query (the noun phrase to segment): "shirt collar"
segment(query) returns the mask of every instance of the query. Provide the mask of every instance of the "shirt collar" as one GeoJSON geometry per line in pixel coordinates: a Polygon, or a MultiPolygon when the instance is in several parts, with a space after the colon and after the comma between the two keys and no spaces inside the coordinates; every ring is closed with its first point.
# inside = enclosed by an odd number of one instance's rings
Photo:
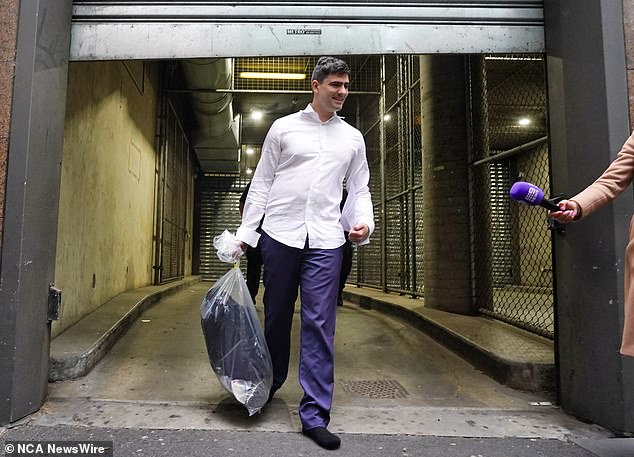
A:
{"type": "MultiPolygon", "coordinates": [[[[302,116],[305,116],[309,118],[318,122],[322,123],[318,114],[314,110],[310,102],[305,109],[301,111],[302,116]]],[[[339,116],[336,113],[324,123],[335,122],[339,122],[344,118],[339,116]]]]}

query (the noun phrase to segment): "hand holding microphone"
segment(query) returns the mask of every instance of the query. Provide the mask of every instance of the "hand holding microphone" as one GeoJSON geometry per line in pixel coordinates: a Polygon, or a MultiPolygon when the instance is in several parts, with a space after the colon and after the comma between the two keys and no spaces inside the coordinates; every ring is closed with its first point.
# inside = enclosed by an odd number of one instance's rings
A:
{"type": "Polygon", "coordinates": [[[553,219],[558,222],[564,224],[571,222],[575,220],[580,211],[578,204],[572,200],[561,200],[559,203],[559,211],[549,211],[548,215],[553,219]]]}

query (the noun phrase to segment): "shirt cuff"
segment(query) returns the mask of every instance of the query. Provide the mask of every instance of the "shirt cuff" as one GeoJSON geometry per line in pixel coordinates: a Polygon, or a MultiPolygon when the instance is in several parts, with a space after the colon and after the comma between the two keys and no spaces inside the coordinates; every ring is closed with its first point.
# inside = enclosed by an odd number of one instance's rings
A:
{"type": "Polygon", "coordinates": [[[361,246],[369,244],[370,240],[370,236],[366,237],[363,241],[356,243],[352,243],[356,246],[361,246]]]}
{"type": "Polygon", "coordinates": [[[243,227],[239,227],[236,233],[236,239],[242,241],[252,247],[256,247],[258,243],[260,235],[257,231],[248,229],[243,227]]]}
{"type": "Polygon", "coordinates": [[[354,225],[365,224],[368,228],[368,237],[365,239],[369,239],[369,238],[373,233],[375,229],[375,224],[373,220],[362,220],[358,222],[354,225]]]}

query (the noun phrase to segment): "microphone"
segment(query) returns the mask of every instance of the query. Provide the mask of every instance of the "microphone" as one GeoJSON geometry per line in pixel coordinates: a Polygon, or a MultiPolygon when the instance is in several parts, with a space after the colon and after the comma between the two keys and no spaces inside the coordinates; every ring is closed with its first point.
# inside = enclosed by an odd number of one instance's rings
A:
{"type": "Polygon", "coordinates": [[[510,190],[510,197],[514,200],[523,202],[531,206],[541,206],[553,212],[561,211],[558,205],[554,201],[544,198],[544,192],[538,187],[527,182],[520,181],[513,184],[510,190]]]}

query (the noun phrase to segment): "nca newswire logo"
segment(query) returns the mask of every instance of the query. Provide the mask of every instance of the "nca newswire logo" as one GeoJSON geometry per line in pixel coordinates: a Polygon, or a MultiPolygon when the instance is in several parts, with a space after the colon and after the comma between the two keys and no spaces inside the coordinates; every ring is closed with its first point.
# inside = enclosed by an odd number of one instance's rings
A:
{"type": "Polygon", "coordinates": [[[109,457],[113,457],[113,441],[12,441],[4,443],[5,456],[17,456],[38,455],[64,457],[66,456],[83,457],[91,457],[96,456],[109,457]]]}

